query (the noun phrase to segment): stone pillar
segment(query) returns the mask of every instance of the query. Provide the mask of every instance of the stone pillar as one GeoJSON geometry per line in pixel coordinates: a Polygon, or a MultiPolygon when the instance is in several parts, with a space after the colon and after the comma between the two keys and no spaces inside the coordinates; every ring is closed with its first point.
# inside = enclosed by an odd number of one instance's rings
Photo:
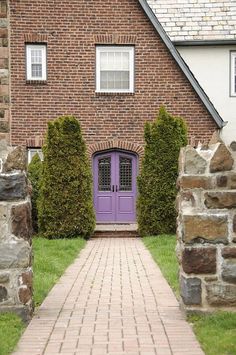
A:
{"type": "Polygon", "coordinates": [[[10,113],[9,106],[10,108],[9,85],[9,31],[8,4],[7,0],[0,0],[0,139],[6,139],[10,142],[10,113]]]}
{"type": "Polygon", "coordinates": [[[26,153],[24,148],[18,147],[13,149],[8,146],[6,140],[1,139],[0,142],[0,312],[12,311],[21,315],[24,320],[29,320],[33,310],[32,293],[32,257],[31,238],[32,234],[31,217],[31,206],[26,171],[26,153]]]}
{"type": "Polygon", "coordinates": [[[236,306],[236,163],[236,153],[225,146],[221,141],[207,147],[200,147],[196,149],[189,146],[181,150],[179,165],[179,177],[178,181],[179,193],[177,199],[178,210],[177,245],[177,251],[180,267],[180,285],[182,302],[187,311],[209,311],[217,308],[228,309],[236,306]]]}

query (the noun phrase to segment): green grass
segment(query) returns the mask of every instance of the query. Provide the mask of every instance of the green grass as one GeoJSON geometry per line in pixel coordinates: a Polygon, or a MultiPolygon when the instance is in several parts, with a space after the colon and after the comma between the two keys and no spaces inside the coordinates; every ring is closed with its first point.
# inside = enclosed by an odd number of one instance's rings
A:
{"type": "Polygon", "coordinates": [[[145,245],[149,250],[151,252],[152,256],[155,261],[159,266],[164,276],[171,287],[174,291],[177,296],[179,295],[178,271],[178,264],[176,256],[175,248],[176,244],[176,237],[172,235],[161,235],[157,237],[146,237],[142,239],[145,245]]]}
{"type": "MultiPolygon", "coordinates": [[[[194,331],[206,355],[236,355],[236,313],[224,312],[219,312],[209,315],[195,315],[187,318],[193,325],[194,331]]],[[[162,236],[142,238],[144,243],[151,253],[155,261],[159,266],[163,274],[174,291],[179,295],[178,274],[178,265],[175,252],[176,240],[176,236],[162,235],[162,236]]]]}
{"type": "Polygon", "coordinates": [[[218,312],[211,315],[204,315],[198,316],[196,315],[189,317],[189,321],[193,323],[193,327],[196,335],[206,355],[236,355],[236,313],[222,312],[218,312]]]}
{"type": "MultiPolygon", "coordinates": [[[[47,295],[53,286],[58,280],[65,270],[73,261],[80,251],[85,245],[85,241],[79,238],[75,239],[65,239],[49,240],[42,238],[33,238],[34,264],[33,263],[34,278],[34,295],[35,305],[39,306],[47,295]]],[[[14,314],[0,314],[0,355],[9,355],[14,349],[25,327],[25,326],[19,317],[14,314]]]]}
{"type": "Polygon", "coordinates": [[[0,355],[5,355],[9,354],[14,350],[15,346],[19,339],[25,327],[22,321],[17,315],[9,313],[5,314],[0,314],[0,355]]]}
{"type": "Polygon", "coordinates": [[[84,240],[80,238],[74,239],[60,239],[50,240],[42,238],[34,238],[33,242],[34,258],[34,299],[36,307],[40,305],[52,287],[58,280],[65,270],[67,266],[69,266],[78,254],[85,244],[84,240]]]}

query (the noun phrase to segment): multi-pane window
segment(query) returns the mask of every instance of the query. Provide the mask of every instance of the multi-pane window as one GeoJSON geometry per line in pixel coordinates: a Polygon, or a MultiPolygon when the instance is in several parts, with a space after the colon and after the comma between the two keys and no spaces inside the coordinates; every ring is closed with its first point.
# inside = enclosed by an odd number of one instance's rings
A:
{"type": "Polygon", "coordinates": [[[46,70],[46,45],[39,45],[35,44],[33,45],[29,44],[27,45],[26,46],[26,54],[27,68],[27,72],[26,74],[27,80],[47,80],[46,75],[47,77],[46,70]]]}
{"type": "Polygon", "coordinates": [[[130,46],[123,47],[119,46],[96,46],[96,92],[134,92],[134,47],[130,46]]]}
{"type": "Polygon", "coordinates": [[[231,96],[236,96],[236,52],[231,52],[231,96]]]}

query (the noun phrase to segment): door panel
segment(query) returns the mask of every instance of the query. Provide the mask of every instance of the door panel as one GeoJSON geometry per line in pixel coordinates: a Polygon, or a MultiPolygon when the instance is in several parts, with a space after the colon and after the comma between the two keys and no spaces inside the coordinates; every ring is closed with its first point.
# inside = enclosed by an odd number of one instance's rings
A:
{"type": "Polygon", "coordinates": [[[137,166],[137,159],[135,155],[130,154],[117,151],[107,153],[95,156],[93,168],[94,182],[94,204],[96,212],[97,222],[134,222],[136,219],[136,188],[137,166]]]}

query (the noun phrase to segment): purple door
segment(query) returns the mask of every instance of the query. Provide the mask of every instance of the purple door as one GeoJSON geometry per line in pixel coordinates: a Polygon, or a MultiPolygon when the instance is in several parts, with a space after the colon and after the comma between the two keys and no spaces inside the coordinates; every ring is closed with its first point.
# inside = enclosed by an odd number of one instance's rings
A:
{"type": "Polygon", "coordinates": [[[94,186],[94,206],[95,206],[97,222],[109,222],[107,223],[116,222],[136,222],[136,188],[137,166],[137,159],[135,155],[118,151],[103,153],[95,156],[93,164],[94,186]]]}

